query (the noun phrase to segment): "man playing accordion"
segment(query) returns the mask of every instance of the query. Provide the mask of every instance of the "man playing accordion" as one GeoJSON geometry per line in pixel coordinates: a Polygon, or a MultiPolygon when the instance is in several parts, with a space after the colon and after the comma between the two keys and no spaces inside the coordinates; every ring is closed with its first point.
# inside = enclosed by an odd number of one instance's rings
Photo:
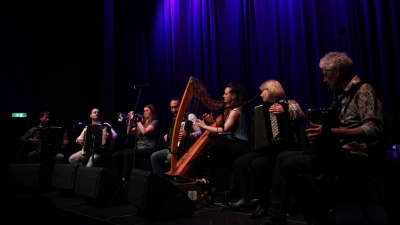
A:
{"type": "Polygon", "coordinates": [[[98,166],[100,160],[109,154],[110,149],[112,146],[112,141],[118,138],[118,134],[114,131],[111,125],[107,123],[102,123],[100,120],[100,113],[99,109],[95,108],[90,112],[91,124],[85,127],[79,136],[76,140],[76,144],[82,145],[82,150],[75,153],[69,157],[70,164],[77,164],[89,167],[98,166]]]}
{"type": "Polygon", "coordinates": [[[290,192],[289,187],[300,207],[307,224],[322,224],[327,225],[334,224],[324,204],[319,199],[315,190],[307,176],[333,172],[350,175],[355,178],[371,172],[379,168],[379,159],[374,157],[380,155],[379,151],[383,149],[380,145],[383,132],[383,116],[382,105],[375,92],[374,88],[368,83],[356,85],[361,82],[359,77],[353,73],[353,62],[346,53],[336,52],[329,52],[321,59],[319,66],[322,71],[323,79],[331,88],[347,96],[339,100],[339,121],[340,127],[331,127],[327,133],[321,124],[310,123],[306,131],[307,137],[310,145],[317,143],[324,137],[324,132],[340,140],[340,145],[329,158],[319,154],[326,150],[330,150],[332,146],[321,146],[314,152],[289,151],[280,153],[277,158],[271,191],[271,205],[268,211],[269,218],[260,224],[264,225],[286,225],[287,206],[290,192]],[[352,90],[356,88],[352,95],[346,95],[352,90]]]}

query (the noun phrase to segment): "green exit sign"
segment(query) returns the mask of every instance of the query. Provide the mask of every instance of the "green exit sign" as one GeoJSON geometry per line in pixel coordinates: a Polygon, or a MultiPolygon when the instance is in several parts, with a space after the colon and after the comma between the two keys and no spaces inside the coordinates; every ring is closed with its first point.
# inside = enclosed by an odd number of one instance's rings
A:
{"type": "Polygon", "coordinates": [[[12,117],[27,117],[27,113],[12,113],[12,117]]]}

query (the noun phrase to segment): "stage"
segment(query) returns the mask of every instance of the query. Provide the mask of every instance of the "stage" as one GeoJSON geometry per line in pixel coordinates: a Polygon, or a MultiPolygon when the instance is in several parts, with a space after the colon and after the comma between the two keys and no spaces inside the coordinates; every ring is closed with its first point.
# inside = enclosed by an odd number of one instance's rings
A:
{"type": "MultiPolygon", "coordinates": [[[[38,186],[34,185],[20,186],[3,185],[1,190],[3,210],[1,211],[3,220],[18,224],[28,222],[34,224],[47,222],[68,225],[117,224],[115,225],[164,224],[178,225],[183,224],[205,225],[228,224],[237,225],[241,224],[258,225],[264,218],[250,219],[249,215],[255,208],[239,212],[233,211],[225,206],[223,193],[217,193],[214,205],[207,203],[200,198],[200,188],[192,183],[177,183],[172,180],[163,179],[148,171],[137,170],[133,173],[136,181],[133,185],[121,185],[120,180],[106,169],[102,168],[83,168],[80,172],[81,185],[84,185],[82,191],[54,187],[55,183],[50,186],[38,186]],[[97,181],[93,181],[90,177],[96,177],[97,181]],[[90,197],[93,191],[95,197],[90,197]],[[84,176],[85,172],[89,174],[84,176]]],[[[372,201],[365,206],[372,225],[398,224],[399,220],[398,211],[399,191],[397,179],[400,166],[400,162],[397,151],[388,150],[385,166],[386,176],[378,182],[385,195],[386,208],[382,202],[372,201]]],[[[337,224],[368,224],[358,202],[344,196],[337,200],[337,224]]],[[[298,209],[294,199],[288,217],[288,225],[295,225],[306,224],[298,209]]],[[[237,196],[229,193],[228,197],[230,201],[237,200],[237,196]]],[[[77,169],[70,165],[61,165],[60,168],[77,169]]],[[[31,165],[36,172],[40,166],[31,165]]]]}

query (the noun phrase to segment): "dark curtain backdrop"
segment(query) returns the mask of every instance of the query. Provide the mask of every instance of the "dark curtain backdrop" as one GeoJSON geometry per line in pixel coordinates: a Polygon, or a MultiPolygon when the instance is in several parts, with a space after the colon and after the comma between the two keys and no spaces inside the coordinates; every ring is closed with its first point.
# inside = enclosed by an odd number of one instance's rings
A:
{"type": "MultiPolygon", "coordinates": [[[[246,88],[248,100],[260,92],[258,88],[266,79],[277,79],[282,83],[289,97],[297,100],[304,109],[329,107],[334,95],[323,82],[322,75],[318,66],[319,60],[327,51],[346,51],[354,61],[356,72],[361,78],[374,83],[384,103],[385,111],[393,116],[393,135],[399,143],[399,100],[400,72],[399,21],[400,3],[396,0],[284,0],[174,0],[120,1],[109,0],[97,1],[61,1],[50,2],[7,2],[0,5],[0,86],[0,111],[6,127],[11,129],[3,139],[12,140],[27,131],[26,124],[38,123],[38,115],[41,110],[53,111],[55,123],[70,128],[77,122],[88,122],[91,108],[98,107],[102,110],[102,119],[111,122],[121,135],[123,141],[124,125],[113,118],[119,112],[125,113],[135,109],[141,113],[145,104],[151,103],[155,105],[161,125],[161,134],[165,133],[170,118],[169,101],[173,96],[182,97],[190,76],[194,76],[202,81],[213,99],[221,100],[226,83],[233,81],[241,84],[246,88]],[[10,119],[11,112],[28,112],[28,119],[10,119]],[[139,90],[132,88],[137,84],[151,84],[150,88],[139,90]],[[345,33],[338,35],[345,28],[345,33]]],[[[256,102],[245,109],[249,120],[254,106],[262,102],[256,102]]]]}
{"type": "Polygon", "coordinates": [[[242,84],[247,91],[248,99],[259,93],[258,87],[267,79],[277,79],[282,83],[289,98],[297,100],[304,111],[310,108],[328,108],[335,95],[323,81],[323,77],[318,66],[320,58],[329,51],[344,51],[353,59],[356,73],[363,79],[373,82],[384,104],[385,111],[393,116],[394,137],[399,138],[399,116],[400,76],[399,18],[400,4],[398,0],[325,0],[292,0],[288,1],[272,0],[202,0],[180,1],[176,0],[130,1],[110,1],[105,2],[113,3],[113,7],[106,7],[105,14],[113,15],[113,49],[114,61],[104,62],[113,65],[114,69],[114,102],[114,113],[136,109],[141,113],[145,104],[154,103],[164,130],[171,115],[168,105],[171,97],[182,96],[190,76],[194,76],[202,81],[213,99],[221,99],[226,83],[233,81],[242,84]],[[135,84],[150,84],[151,88],[140,91],[133,88],[135,84]]]}
{"type": "MultiPolygon", "coordinates": [[[[95,3],[88,1],[12,1],[2,2],[0,8],[0,116],[3,127],[2,135],[0,139],[7,148],[0,160],[0,166],[1,175],[6,174],[10,163],[27,160],[27,152],[21,151],[22,144],[16,140],[31,127],[39,124],[39,112],[47,110],[51,111],[53,125],[63,126],[71,130],[76,122],[90,122],[89,116],[91,108],[95,107],[104,108],[103,90],[109,90],[102,84],[110,82],[104,78],[103,57],[103,43],[104,5],[102,1],[95,3]],[[27,118],[11,118],[11,112],[27,113],[27,118]]],[[[76,132],[69,134],[73,145],[76,132]]],[[[6,182],[5,178],[0,182],[6,182]]]]}

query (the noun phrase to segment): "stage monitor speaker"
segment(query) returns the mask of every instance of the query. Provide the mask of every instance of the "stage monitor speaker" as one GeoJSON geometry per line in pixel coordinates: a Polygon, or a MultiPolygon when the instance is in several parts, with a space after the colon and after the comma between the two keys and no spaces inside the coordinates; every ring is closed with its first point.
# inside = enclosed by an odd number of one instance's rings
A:
{"type": "Polygon", "coordinates": [[[8,185],[14,188],[31,187],[31,190],[46,189],[50,188],[51,180],[51,169],[44,164],[40,163],[33,164],[12,164],[9,166],[8,177],[8,185]]]}
{"type": "Polygon", "coordinates": [[[127,197],[127,192],[124,187],[125,185],[123,181],[116,174],[112,172],[107,169],[100,167],[87,167],[81,166],[77,168],[77,173],[75,187],[75,194],[82,196],[86,203],[92,204],[104,207],[110,206],[114,206],[126,203],[127,197]]]}
{"type": "Polygon", "coordinates": [[[74,192],[76,180],[77,169],[79,166],[78,164],[72,165],[74,164],[55,164],[53,171],[52,178],[52,183],[51,187],[56,189],[64,194],[73,194],[74,192]]]}
{"type": "Polygon", "coordinates": [[[180,218],[191,217],[196,209],[197,208],[191,199],[177,187],[172,183],[166,179],[159,176],[151,172],[133,168],[131,172],[128,195],[128,202],[132,204],[138,208],[138,214],[150,220],[157,221],[168,220],[180,218]]]}

